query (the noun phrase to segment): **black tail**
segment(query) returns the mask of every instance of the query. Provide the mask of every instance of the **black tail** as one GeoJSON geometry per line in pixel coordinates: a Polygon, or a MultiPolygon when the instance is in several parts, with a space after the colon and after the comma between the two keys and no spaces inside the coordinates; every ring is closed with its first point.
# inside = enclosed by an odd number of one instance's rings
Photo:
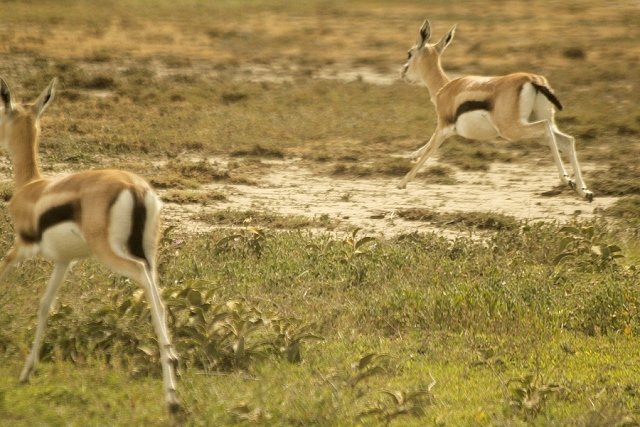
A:
{"type": "Polygon", "coordinates": [[[140,194],[132,190],[132,194],[134,202],[132,212],[132,223],[131,232],[127,244],[130,254],[145,261],[148,266],[150,261],[146,258],[143,245],[143,238],[146,220],[147,220],[147,210],[144,201],[144,197],[140,194]]]}
{"type": "Polygon", "coordinates": [[[557,97],[551,91],[548,87],[531,82],[531,83],[537,91],[541,92],[550,102],[554,104],[558,111],[562,111],[563,107],[561,103],[557,97]]]}

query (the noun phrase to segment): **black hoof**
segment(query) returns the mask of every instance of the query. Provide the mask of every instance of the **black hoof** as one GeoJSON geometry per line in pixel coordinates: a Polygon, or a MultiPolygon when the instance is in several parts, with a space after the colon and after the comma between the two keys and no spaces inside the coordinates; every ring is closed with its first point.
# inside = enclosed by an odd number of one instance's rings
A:
{"type": "Polygon", "coordinates": [[[588,202],[592,202],[594,197],[593,193],[591,192],[586,192],[585,195],[585,197],[588,202]]]}

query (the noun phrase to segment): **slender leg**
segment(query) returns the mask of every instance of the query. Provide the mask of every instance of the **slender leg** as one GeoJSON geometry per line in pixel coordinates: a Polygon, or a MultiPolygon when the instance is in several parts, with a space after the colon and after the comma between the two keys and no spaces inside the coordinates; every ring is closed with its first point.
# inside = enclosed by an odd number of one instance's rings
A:
{"type": "Polygon", "coordinates": [[[590,201],[593,199],[593,195],[590,191],[586,189],[578,164],[572,137],[559,131],[551,119],[545,119],[539,121],[521,125],[510,133],[510,139],[532,138],[539,137],[546,137],[553,157],[559,172],[560,178],[563,184],[568,185],[577,190],[578,194],[590,201]],[[577,186],[570,178],[562,162],[558,145],[566,152],[569,157],[575,172],[576,178],[578,181],[577,186]]]}
{"type": "Polygon", "coordinates": [[[155,273],[142,262],[116,253],[112,250],[108,242],[96,241],[93,249],[97,257],[115,272],[130,278],[142,286],[151,309],[152,324],[158,341],[163,377],[163,385],[165,397],[165,401],[170,412],[176,412],[180,410],[180,404],[177,397],[175,373],[174,368],[177,363],[177,359],[171,347],[171,343],[167,328],[165,311],[156,282],[154,279],[155,273]]]}
{"type": "Polygon", "coordinates": [[[174,368],[177,363],[177,358],[173,352],[171,342],[167,330],[164,305],[161,301],[157,284],[152,279],[153,275],[145,269],[141,283],[144,289],[151,308],[152,322],[158,339],[163,375],[163,381],[165,392],[165,400],[171,413],[179,410],[180,406],[177,398],[176,389],[176,382],[174,368]]]}
{"type": "Polygon", "coordinates": [[[560,155],[556,138],[551,125],[552,124],[545,120],[545,131],[547,139],[553,159],[557,166],[561,182],[566,185],[568,185],[572,188],[575,188],[575,184],[570,178],[562,162],[560,155]]]}
{"type": "Polygon", "coordinates": [[[417,150],[414,151],[410,154],[409,154],[408,158],[412,160],[418,159],[424,152],[427,148],[428,147],[428,143],[426,144],[425,144],[417,150]]]}
{"type": "Polygon", "coordinates": [[[576,180],[575,187],[576,191],[583,197],[584,197],[589,201],[593,201],[593,193],[589,191],[583,179],[580,166],[577,157],[577,153],[575,147],[575,139],[571,136],[564,133],[558,130],[557,127],[553,126],[553,131],[558,143],[559,149],[568,156],[570,162],[573,169],[576,180]]]}
{"type": "Polygon", "coordinates": [[[417,173],[420,168],[426,161],[437,149],[444,141],[448,136],[442,129],[438,128],[432,136],[427,144],[422,149],[418,150],[422,152],[421,156],[413,167],[406,175],[398,185],[398,189],[402,189],[406,188],[407,183],[413,179],[417,173]]]}
{"type": "Polygon", "coordinates": [[[165,338],[167,343],[166,347],[168,354],[168,361],[173,364],[174,370],[177,368],[178,358],[170,342],[170,337],[167,324],[166,308],[162,300],[158,284],[157,271],[155,265],[152,263],[150,267],[146,271],[147,277],[150,277],[150,287],[151,295],[149,295],[150,299],[153,298],[153,303],[157,308],[160,317],[159,325],[162,329],[162,334],[165,338]]]}
{"type": "Polygon", "coordinates": [[[38,314],[38,322],[34,340],[30,353],[27,358],[23,369],[20,376],[20,383],[26,383],[35,369],[38,363],[40,350],[48,316],[57,291],[63,281],[69,266],[68,263],[59,262],[55,264],[53,272],[49,280],[45,293],[41,299],[38,314]]]}

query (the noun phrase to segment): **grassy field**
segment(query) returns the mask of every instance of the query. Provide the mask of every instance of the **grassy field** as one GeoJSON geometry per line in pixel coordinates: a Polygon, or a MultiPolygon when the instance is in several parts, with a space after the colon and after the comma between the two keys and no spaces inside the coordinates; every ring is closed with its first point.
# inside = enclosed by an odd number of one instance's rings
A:
{"type": "MultiPolygon", "coordinates": [[[[50,319],[40,367],[30,385],[18,386],[17,378],[33,336],[37,304],[52,266],[42,260],[25,261],[0,288],[0,426],[55,425],[536,425],[617,426],[640,424],[640,165],[640,114],[637,98],[640,69],[640,9],[635,1],[448,2],[388,1],[146,1],[0,1],[0,72],[17,95],[30,100],[56,75],[60,80],[59,93],[43,119],[41,154],[44,172],[54,174],[88,168],[121,167],[148,177],[167,202],[205,206],[227,198],[226,184],[258,185],[274,160],[301,159],[301,165],[321,176],[397,179],[411,167],[408,160],[391,156],[414,150],[428,137],[436,121],[425,88],[394,80],[423,19],[430,17],[436,38],[457,22],[456,39],[445,54],[444,67],[452,74],[500,74],[524,69],[546,75],[567,109],[558,115],[559,127],[576,137],[580,159],[591,166],[584,175],[595,195],[620,197],[594,219],[555,223],[521,221],[501,212],[438,212],[419,206],[397,211],[402,220],[427,221],[462,237],[415,233],[379,238],[355,229],[334,233],[335,219],[247,210],[194,214],[216,229],[195,235],[167,227],[162,238],[160,273],[175,343],[181,358],[179,393],[186,411],[173,420],[163,408],[159,365],[146,304],[134,285],[91,261],[80,262],[69,276],[50,319]],[[207,159],[230,159],[224,167],[207,159]]],[[[552,161],[543,142],[470,143],[455,139],[442,146],[441,165],[417,176],[422,182],[452,182],[454,170],[486,170],[491,162],[529,164],[552,161]]],[[[12,193],[11,168],[6,160],[0,163],[2,205],[0,250],[4,253],[13,241],[5,206],[12,193]]]]}

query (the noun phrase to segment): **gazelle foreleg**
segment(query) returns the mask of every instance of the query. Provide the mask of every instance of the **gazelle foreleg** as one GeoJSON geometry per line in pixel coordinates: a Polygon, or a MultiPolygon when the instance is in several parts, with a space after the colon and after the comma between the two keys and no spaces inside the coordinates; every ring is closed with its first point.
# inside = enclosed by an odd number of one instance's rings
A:
{"type": "Polygon", "coordinates": [[[410,171],[409,171],[398,185],[397,188],[402,189],[406,188],[407,183],[413,179],[419,170],[426,161],[448,137],[452,135],[450,130],[438,127],[426,145],[418,151],[422,151],[421,156],[410,171]]]}
{"type": "Polygon", "coordinates": [[[411,160],[415,160],[419,158],[424,152],[428,147],[428,143],[426,143],[418,149],[409,154],[408,158],[411,160]]]}
{"type": "Polygon", "coordinates": [[[68,262],[59,262],[55,264],[53,272],[49,280],[45,293],[41,299],[38,314],[37,327],[32,347],[30,353],[27,358],[19,379],[21,383],[26,383],[35,369],[39,360],[39,355],[49,313],[57,291],[63,281],[69,266],[68,262]]]}

